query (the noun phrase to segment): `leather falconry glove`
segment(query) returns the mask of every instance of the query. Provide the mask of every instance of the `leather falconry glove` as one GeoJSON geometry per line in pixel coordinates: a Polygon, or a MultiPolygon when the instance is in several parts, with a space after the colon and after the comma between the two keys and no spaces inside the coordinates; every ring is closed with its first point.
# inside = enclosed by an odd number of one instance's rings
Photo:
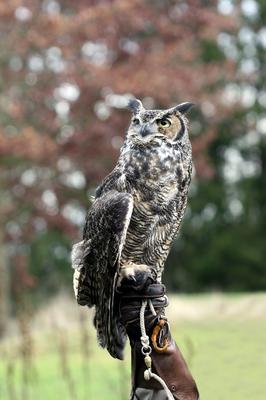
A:
{"type": "Polygon", "coordinates": [[[171,335],[168,322],[164,314],[164,309],[168,304],[168,300],[165,294],[165,286],[161,284],[155,283],[149,278],[144,286],[140,289],[130,285],[123,284],[119,289],[120,297],[120,313],[122,322],[125,327],[130,340],[132,360],[132,385],[131,400],[166,400],[169,398],[160,383],[152,378],[148,381],[144,379],[144,372],[147,368],[144,361],[144,356],[141,351],[142,346],[140,339],[141,335],[140,322],[140,310],[144,299],[148,301],[145,313],[145,324],[146,332],[149,337],[152,351],[150,355],[152,362],[152,371],[158,375],[164,380],[174,399],[179,400],[199,400],[199,393],[196,384],[180,351],[171,335]]]}

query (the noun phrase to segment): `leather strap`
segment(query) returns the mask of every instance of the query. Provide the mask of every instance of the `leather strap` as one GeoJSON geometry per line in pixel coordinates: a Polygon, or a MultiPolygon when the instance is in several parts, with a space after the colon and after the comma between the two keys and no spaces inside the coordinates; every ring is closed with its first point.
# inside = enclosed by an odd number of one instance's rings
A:
{"type": "MultiPolygon", "coordinates": [[[[157,353],[154,349],[151,354],[152,362],[152,370],[164,380],[176,400],[199,400],[199,395],[198,390],[195,382],[180,351],[173,340],[171,340],[167,349],[164,353],[157,353]]],[[[146,389],[153,392],[153,397],[146,397],[154,400],[160,391],[161,394],[158,400],[166,400],[165,394],[163,394],[161,385],[156,380],[145,381],[143,374],[144,374],[145,366],[142,355],[140,351],[140,343],[131,343],[132,355],[132,382],[133,392],[138,388],[146,389]]]]}

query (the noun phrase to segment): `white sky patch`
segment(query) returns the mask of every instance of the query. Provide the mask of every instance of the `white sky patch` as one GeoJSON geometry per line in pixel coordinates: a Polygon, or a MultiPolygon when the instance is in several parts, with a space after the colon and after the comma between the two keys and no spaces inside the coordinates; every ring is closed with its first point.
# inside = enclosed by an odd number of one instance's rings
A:
{"type": "Polygon", "coordinates": [[[257,66],[258,64],[259,66],[259,62],[257,56],[257,49],[255,45],[253,44],[245,44],[243,48],[243,57],[247,58],[253,58],[257,66]]]}
{"type": "Polygon", "coordinates": [[[46,209],[49,213],[54,215],[55,214],[58,212],[58,201],[55,193],[51,190],[45,190],[42,195],[42,201],[46,209]]]}
{"type": "Polygon", "coordinates": [[[241,102],[243,105],[244,106],[248,108],[253,106],[256,100],[257,94],[256,88],[250,85],[244,85],[241,89],[241,102]]]}
{"type": "Polygon", "coordinates": [[[236,142],[239,148],[244,149],[250,149],[250,147],[256,146],[259,142],[260,141],[260,137],[259,133],[255,130],[252,130],[247,133],[247,134],[242,136],[238,138],[236,142]]]}
{"type": "Polygon", "coordinates": [[[256,176],[259,171],[260,167],[257,161],[251,160],[245,160],[242,156],[240,152],[237,148],[229,147],[224,152],[224,157],[225,163],[223,167],[223,171],[224,177],[227,182],[232,184],[237,182],[243,178],[246,178],[256,176]]]}
{"type": "Polygon", "coordinates": [[[53,46],[49,48],[48,48],[46,52],[46,55],[47,57],[52,59],[53,58],[60,58],[62,55],[62,51],[59,47],[53,46]]]}
{"type": "Polygon", "coordinates": [[[258,130],[260,134],[265,135],[266,135],[266,115],[265,117],[259,118],[257,122],[257,130],[258,130]]]}
{"type": "Polygon", "coordinates": [[[66,62],[63,60],[62,56],[62,52],[60,48],[56,47],[50,47],[46,52],[46,57],[45,61],[47,68],[51,70],[56,73],[58,73],[63,72],[66,66],[66,62]]]}
{"type": "Polygon", "coordinates": [[[256,100],[257,94],[256,88],[250,85],[243,85],[241,86],[237,84],[231,83],[226,85],[223,94],[223,103],[227,105],[234,105],[232,104],[242,103],[242,105],[246,107],[249,107],[253,106],[256,100]]]}
{"type": "Polygon", "coordinates": [[[105,120],[111,115],[111,111],[109,106],[103,101],[97,101],[94,105],[94,111],[97,117],[101,120],[105,120]]]}
{"type": "Polygon", "coordinates": [[[229,210],[232,216],[235,217],[235,218],[240,216],[243,212],[243,206],[240,200],[236,198],[232,198],[234,199],[229,200],[228,205],[229,210]]]}
{"type": "Polygon", "coordinates": [[[56,14],[60,13],[61,7],[59,3],[57,1],[53,0],[44,0],[42,3],[42,7],[43,11],[44,11],[50,14],[56,14]]]}
{"type": "Polygon", "coordinates": [[[263,90],[259,92],[258,97],[258,101],[260,105],[266,108],[266,91],[264,90],[263,90]]]}
{"type": "Polygon", "coordinates": [[[218,34],[217,41],[218,46],[222,49],[227,58],[235,60],[239,59],[238,58],[239,52],[236,45],[236,41],[235,37],[225,32],[222,32],[218,34]]]}
{"type": "Polygon", "coordinates": [[[238,33],[238,37],[241,44],[250,44],[254,45],[256,40],[256,35],[254,31],[247,26],[242,26],[244,27],[241,27],[238,33]]]}
{"type": "Polygon", "coordinates": [[[82,171],[81,171],[78,170],[67,173],[66,173],[61,176],[61,180],[63,184],[69,187],[77,189],[83,189],[86,185],[86,180],[85,176],[82,171]]]}
{"type": "Polygon", "coordinates": [[[81,226],[84,224],[86,215],[86,210],[75,203],[69,203],[65,205],[62,210],[62,215],[76,226],[81,226]]]}
{"type": "Polygon", "coordinates": [[[66,82],[64,83],[62,83],[59,87],[54,90],[54,97],[59,100],[60,99],[64,99],[70,102],[74,102],[78,99],[80,94],[80,90],[78,86],[74,84],[66,82]]]}
{"type": "Polygon", "coordinates": [[[121,39],[119,43],[120,48],[122,49],[126,52],[132,55],[134,55],[138,53],[140,47],[138,43],[132,40],[128,39],[121,39]]]}
{"type": "Polygon", "coordinates": [[[65,117],[69,114],[70,108],[70,106],[68,102],[64,100],[63,100],[56,102],[54,108],[59,117],[65,117]]]}
{"type": "Polygon", "coordinates": [[[42,195],[42,200],[46,206],[47,205],[49,207],[53,207],[57,206],[57,198],[54,192],[50,190],[45,190],[42,195]]]}
{"type": "Polygon", "coordinates": [[[263,46],[264,49],[266,49],[266,28],[264,27],[260,29],[257,35],[257,39],[259,43],[263,46]]]}
{"type": "Polygon", "coordinates": [[[97,66],[102,66],[107,64],[111,62],[113,58],[113,53],[108,49],[107,45],[103,42],[97,41],[99,42],[86,41],[83,45],[81,49],[81,52],[84,57],[92,64],[96,65],[97,66]]]}
{"type": "Polygon", "coordinates": [[[241,60],[240,65],[240,70],[243,74],[248,75],[256,73],[259,67],[259,64],[257,59],[251,58],[245,58],[241,60]]]}
{"type": "Polygon", "coordinates": [[[25,171],[24,171],[21,176],[21,182],[24,186],[28,186],[28,187],[32,186],[36,183],[37,177],[36,171],[33,170],[35,169],[29,169],[25,171]]]}
{"type": "Polygon", "coordinates": [[[16,8],[14,15],[16,19],[22,22],[25,22],[31,19],[32,18],[32,14],[31,10],[23,6],[18,6],[20,7],[16,8]]]}
{"type": "Polygon", "coordinates": [[[106,104],[110,107],[117,108],[123,108],[127,107],[129,100],[133,98],[132,94],[127,93],[122,95],[111,93],[106,95],[105,100],[106,104]]]}
{"type": "Polygon", "coordinates": [[[259,8],[258,3],[254,0],[242,0],[241,5],[241,9],[244,16],[248,18],[255,19],[257,16],[259,12],[259,8]]]}
{"type": "Polygon", "coordinates": [[[231,105],[236,103],[240,101],[240,89],[239,85],[231,83],[226,85],[223,94],[223,100],[224,104],[228,104],[231,105]]]}
{"type": "Polygon", "coordinates": [[[230,15],[234,10],[234,6],[232,1],[230,0],[220,0],[217,7],[219,12],[224,15],[230,15]]]}
{"type": "Polygon", "coordinates": [[[37,54],[29,56],[27,64],[28,64],[28,68],[33,72],[38,73],[42,72],[44,69],[44,61],[42,57],[40,55],[37,54]]]}

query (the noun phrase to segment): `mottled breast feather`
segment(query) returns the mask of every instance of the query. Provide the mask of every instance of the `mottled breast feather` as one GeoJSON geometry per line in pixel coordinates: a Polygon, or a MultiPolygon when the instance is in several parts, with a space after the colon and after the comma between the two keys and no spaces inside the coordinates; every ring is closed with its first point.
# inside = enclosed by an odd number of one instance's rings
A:
{"type": "Polygon", "coordinates": [[[95,306],[96,311],[94,320],[98,335],[99,343],[106,348],[113,357],[122,358],[126,335],[120,320],[117,302],[119,295],[116,291],[124,271],[128,268],[132,271],[139,266],[146,268],[157,282],[161,282],[164,265],[174,239],[179,229],[186,207],[189,183],[191,179],[192,163],[191,147],[187,130],[187,119],[183,115],[188,109],[190,103],[185,103],[167,110],[145,110],[139,100],[132,103],[133,118],[130,126],[116,166],[97,189],[95,199],[87,215],[82,241],[72,247],[72,264],[75,269],[74,280],[74,288],[78,303],[82,305],[95,306]],[[168,135],[167,128],[172,122],[168,135]]]}

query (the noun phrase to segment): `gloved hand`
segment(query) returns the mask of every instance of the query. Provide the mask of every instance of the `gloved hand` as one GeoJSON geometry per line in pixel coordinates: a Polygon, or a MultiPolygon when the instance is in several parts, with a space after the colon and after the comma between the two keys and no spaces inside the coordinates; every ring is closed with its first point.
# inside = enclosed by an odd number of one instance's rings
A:
{"type": "Polygon", "coordinates": [[[168,398],[160,383],[153,379],[146,381],[144,378],[144,372],[147,368],[144,362],[144,356],[141,351],[140,311],[143,300],[147,299],[148,301],[145,313],[145,324],[146,332],[150,339],[150,343],[152,351],[150,355],[152,360],[152,371],[161,377],[167,385],[174,399],[179,400],[199,400],[199,395],[198,390],[195,382],[179,349],[172,338],[167,320],[164,314],[164,310],[168,303],[167,297],[165,295],[165,286],[148,279],[141,289],[136,288],[132,285],[122,285],[119,290],[120,294],[120,315],[130,340],[132,357],[132,387],[131,400],[167,400],[168,398]],[[152,302],[153,309],[149,306],[149,302],[152,302]]]}
{"type": "Polygon", "coordinates": [[[165,294],[165,286],[158,283],[153,283],[149,280],[145,286],[141,290],[133,288],[135,286],[122,286],[120,289],[120,310],[121,320],[127,331],[130,341],[139,341],[141,335],[140,326],[140,310],[143,300],[147,299],[148,303],[145,312],[145,324],[147,335],[151,335],[153,328],[164,313],[164,309],[168,304],[168,300],[165,294]],[[152,314],[155,309],[156,315],[152,314]],[[152,309],[149,302],[152,302],[152,309]]]}

